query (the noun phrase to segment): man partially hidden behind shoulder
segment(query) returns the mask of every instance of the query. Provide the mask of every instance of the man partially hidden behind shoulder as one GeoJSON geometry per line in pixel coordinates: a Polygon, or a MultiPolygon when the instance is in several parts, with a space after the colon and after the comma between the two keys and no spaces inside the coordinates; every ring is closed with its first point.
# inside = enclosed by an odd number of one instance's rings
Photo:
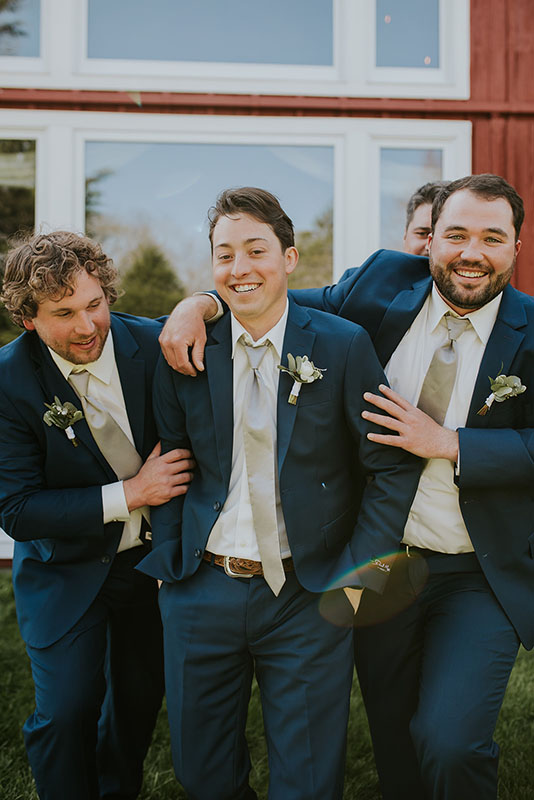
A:
{"type": "Polygon", "coordinates": [[[86,237],[62,231],[35,235],[8,253],[1,297],[14,321],[27,332],[0,350],[0,524],[15,541],[13,579],[19,624],[30,658],[35,687],[36,709],[23,726],[27,752],[40,800],[132,800],[140,793],[143,763],[163,694],[161,623],[157,609],[157,583],[134,569],[150,549],[149,505],[160,504],[186,491],[192,465],[187,451],[179,449],[161,455],[152,414],[151,385],[158,354],[160,322],[109,312],[117,294],[117,271],[98,245],[86,237]]]}
{"type": "Polygon", "coordinates": [[[205,371],[195,379],[174,372],[162,358],[155,378],[155,413],[163,451],[190,446],[198,466],[188,494],[153,510],[153,550],[139,568],[164,581],[160,594],[165,643],[167,698],[175,772],[189,795],[199,800],[225,800],[257,797],[249,784],[250,761],[244,734],[253,673],[259,683],[269,756],[271,797],[307,800],[338,800],[342,797],[347,723],[353,666],[352,649],[353,609],[340,588],[380,592],[389,575],[388,553],[397,549],[417,483],[418,458],[371,442],[369,423],[362,418],[362,393],[386,380],[367,334],[357,325],[287,301],[287,278],[297,265],[293,226],[275,197],[259,188],[223,191],[209,215],[214,284],[231,311],[209,329],[205,371]],[[331,623],[321,614],[320,601],[324,592],[345,616],[345,627],[331,623]]]}

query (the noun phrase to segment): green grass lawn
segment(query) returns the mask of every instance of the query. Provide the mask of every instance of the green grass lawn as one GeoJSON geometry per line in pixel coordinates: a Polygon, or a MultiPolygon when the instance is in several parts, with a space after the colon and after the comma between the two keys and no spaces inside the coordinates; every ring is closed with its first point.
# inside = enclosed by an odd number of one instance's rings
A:
{"type": "MultiPolygon", "coordinates": [[[[0,572],[0,711],[0,800],[37,800],[23,746],[21,726],[32,710],[33,691],[28,660],[17,629],[9,572],[0,572]]],[[[497,736],[501,749],[499,800],[530,800],[534,795],[534,769],[533,765],[534,741],[534,653],[521,650],[510,683],[498,725],[497,736]]],[[[345,790],[345,800],[379,800],[380,796],[373,760],[366,720],[356,682],[353,690],[345,790]]],[[[146,762],[145,779],[141,800],[180,800],[186,796],[175,782],[171,763],[165,711],[162,710],[146,762]]],[[[267,762],[258,692],[255,686],[250,707],[248,731],[253,767],[251,782],[262,800],[267,797],[267,762]]]]}

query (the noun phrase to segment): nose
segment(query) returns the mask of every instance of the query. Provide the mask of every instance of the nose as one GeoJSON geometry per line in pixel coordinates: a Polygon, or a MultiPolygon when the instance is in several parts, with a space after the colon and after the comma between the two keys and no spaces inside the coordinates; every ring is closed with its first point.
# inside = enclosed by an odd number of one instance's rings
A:
{"type": "Polygon", "coordinates": [[[461,256],[463,260],[467,261],[476,262],[480,262],[483,258],[483,256],[479,240],[471,238],[465,244],[462,250],[461,256]]]}
{"type": "Polygon", "coordinates": [[[96,327],[90,315],[85,310],[77,316],[75,329],[77,335],[88,336],[95,332],[96,327]]]}
{"type": "Polygon", "coordinates": [[[232,276],[236,278],[242,277],[246,275],[250,272],[250,268],[248,258],[244,255],[236,253],[234,259],[233,258],[232,276]]]}

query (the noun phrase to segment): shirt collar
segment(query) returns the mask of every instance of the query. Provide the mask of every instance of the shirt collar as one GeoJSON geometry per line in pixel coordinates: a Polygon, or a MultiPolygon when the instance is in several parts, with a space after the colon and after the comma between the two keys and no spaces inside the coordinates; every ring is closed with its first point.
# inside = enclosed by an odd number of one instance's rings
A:
{"type": "MultiPolygon", "coordinates": [[[[496,320],[502,298],[502,291],[488,303],[478,309],[471,311],[462,317],[469,319],[480,341],[485,345],[487,344],[496,320]]],[[[433,332],[440,322],[444,314],[448,312],[455,316],[459,316],[448,305],[443,299],[439,293],[434,282],[429,300],[428,325],[429,333],[433,332]]]]}
{"type": "Polygon", "coordinates": [[[102,352],[99,358],[93,362],[82,365],[75,364],[65,359],[48,346],[48,349],[55,363],[64,377],[68,380],[68,377],[73,370],[78,370],[82,367],[105,384],[110,384],[115,361],[114,348],[112,335],[110,330],[105,342],[102,352]]]}
{"type": "MultiPolygon", "coordinates": [[[[287,299],[284,312],[279,320],[274,327],[258,340],[255,344],[260,344],[268,339],[271,343],[276,353],[278,360],[280,360],[283,349],[283,343],[284,339],[289,307],[287,299]]],[[[232,358],[234,358],[236,345],[243,333],[249,335],[246,330],[231,313],[232,343],[232,358]]]]}

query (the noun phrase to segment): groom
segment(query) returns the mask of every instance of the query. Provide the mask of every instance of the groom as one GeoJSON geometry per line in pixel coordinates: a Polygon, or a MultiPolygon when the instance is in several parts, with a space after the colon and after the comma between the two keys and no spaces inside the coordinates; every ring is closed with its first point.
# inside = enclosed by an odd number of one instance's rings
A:
{"type": "Polygon", "coordinates": [[[225,800],[257,797],[247,782],[250,768],[245,729],[252,678],[255,673],[260,689],[269,756],[271,796],[288,800],[333,800],[342,797],[346,734],[352,671],[352,609],[339,589],[329,596],[347,616],[348,626],[335,626],[320,614],[321,594],[335,587],[382,589],[390,571],[386,555],[396,548],[417,483],[418,460],[410,455],[377,446],[366,437],[371,429],[361,416],[363,390],[375,391],[384,378],[367,334],[357,325],[287,302],[287,279],[298,263],[292,224],[274,196],[260,189],[244,188],[222,192],[210,214],[210,236],[215,286],[232,311],[209,330],[205,373],[194,380],[176,373],[161,359],[155,378],[155,413],[163,451],[190,446],[198,465],[186,499],[177,498],[152,511],[154,549],[139,568],[162,581],[160,605],[164,627],[166,687],[175,773],[189,795],[200,800],[225,800]],[[294,367],[290,354],[298,361],[293,377],[277,366],[294,367]],[[309,376],[310,382],[294,381],[309,376]]]}

